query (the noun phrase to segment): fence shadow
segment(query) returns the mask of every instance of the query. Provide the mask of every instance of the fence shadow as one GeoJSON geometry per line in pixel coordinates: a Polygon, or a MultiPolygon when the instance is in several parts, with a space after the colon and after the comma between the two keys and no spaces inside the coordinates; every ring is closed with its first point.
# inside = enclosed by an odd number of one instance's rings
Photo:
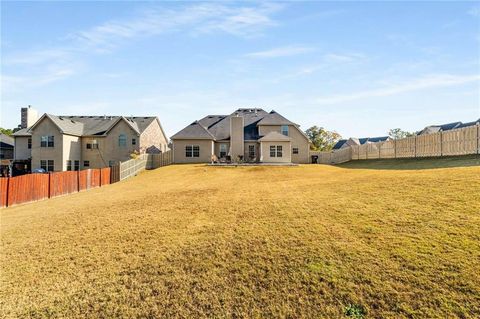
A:
{"type": "Polygon", "coordinates": [[[480,154],[478,155],[452,156],[453,157],[436,157],[414,158],[380,159],[358,160],[336,165],[336,166],[349,169],[364,169],[387,170],[421,170],[443,168],[480,166],[480,154]]]}

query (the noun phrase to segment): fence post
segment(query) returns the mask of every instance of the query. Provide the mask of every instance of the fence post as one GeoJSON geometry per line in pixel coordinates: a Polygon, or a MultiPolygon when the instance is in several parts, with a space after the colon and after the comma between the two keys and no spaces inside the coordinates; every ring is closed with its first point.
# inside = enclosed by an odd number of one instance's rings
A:
{"type": "Polygon", "coordinates": [[[397,158],[396,141],[396,137],[394,140],[394,158],[397,158]]]}
{"type": "Polygon", "coordinates": [[[379,148],[378,146],[379,154],[379,159],[381,159],[381,150],[380,152],[381,148],[381,144],[380,143],[382,142],[378,142],[379,148]]]}
{"type": "Polygon", "coordinates": [[[102,187],[102,168],[100,168],[99,171],[100,171],[99,186],[100,187],[102,187]]]}
{"type": "Polygon", "coordinates": [[[51,198],[51,172],[48,172],[48,198],[51,198]]]}
{"type": "Polygon", "coordinates": [[[80,192],[80,170],[78,170],[77,173],[77,192],[80,192]]]}
{"type": "Polygon", "coordinates": [[[415,134],[414,139],[414,156],[416,159],[417,155],[417,137],[415,134]]]}
{"type": "Polygon", "coordinates": [[[442,158],[443,154],[443,133],[444,132],[440,131],[440,155],[442,158]]]}
{"type": "Polygon", "coordinates": [[[8,177],[7,179],[6,192],[5,207],[8,207],[9,205],[9,194],[10,182],[10,178],[12,177],[8,177]]]}

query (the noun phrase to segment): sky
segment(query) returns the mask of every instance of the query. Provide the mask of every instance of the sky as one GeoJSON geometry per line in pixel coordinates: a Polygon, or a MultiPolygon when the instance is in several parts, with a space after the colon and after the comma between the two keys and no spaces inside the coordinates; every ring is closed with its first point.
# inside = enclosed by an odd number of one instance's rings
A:
{"type": "Polygon", "coordinates": [[[1,101],[0,126],[14,129],[20,122],[20,108],[31,104],[40,114],[73,115],[93,115],[158,116],[169,137],[190,123],[209,114],[229,114],[239,107],[255,107],[276,111],[300,125],[303,130],[314,125],[337,131],[344,137],[369,137],[386,135],[389,129],[398,127],[410,131],[420,130],[427,125],[459,121],[468,122],[480,118],[480,5],[476,2],[228,2],[9,2],[1,1],[1,101]]]}

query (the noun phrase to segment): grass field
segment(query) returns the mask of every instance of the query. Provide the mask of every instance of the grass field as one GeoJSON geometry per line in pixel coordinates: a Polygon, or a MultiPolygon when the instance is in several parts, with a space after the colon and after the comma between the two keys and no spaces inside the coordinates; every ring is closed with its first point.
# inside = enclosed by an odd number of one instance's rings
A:
{"type": "Polygon", "coordinates": [[[392,161],[366,161],[338,166],[310,165],[295,167],[208,167],[200,165],[170,166],[143,173],[134,178],[106,187],[40,202],[1,210],[1,315],[8,318],[75,317],[109,318],[114,317],[179,317],[390,318],[479,318],[480,314],[480,169],[478,158],[461,159],[445,160],[398,161],[398,171],[392,161]]]}

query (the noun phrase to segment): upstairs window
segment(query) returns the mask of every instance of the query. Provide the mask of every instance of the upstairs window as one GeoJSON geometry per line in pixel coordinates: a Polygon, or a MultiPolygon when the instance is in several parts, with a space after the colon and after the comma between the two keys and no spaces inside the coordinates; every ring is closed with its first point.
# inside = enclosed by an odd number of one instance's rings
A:
{"type": "Polygon", "coordinates": [[[28,138],[27,145],[28,149],[31,149],[32,147],[32,138],[28,138]]]}
{"type": "Polygon", "coordinates": [[[85,167],[89,167],[90,165],[89,161],[87,160],[86,159],[83,163],[84,168],[85,167]]]}
{"type": "Polygon", "coordinates": [[[288,125],[282,125],[281,129],[281,133],[286,136],[290,135],[289,134],[289,129],[288,125]]]}
{"type": "Polygon", "coordinates": [[[86,144],[86,148],[89,149],[98,149],[98,144],[97,140],[92,140],[86,144]]]}
{"type": "Polygon", "coordinates": [[[298,154],[299,153],[299,149],[297,148],[293,148],[292,151],[293,154],[298,154]]]}
{"type": "Polygon", "coordinates": [[[126,141],[127,139],[125,134],[120,134],[118,138],[118,143],[119,147],[126,147],[126,141]]]}
{"type": "Polygon", "coordinates": [[[43,147],[54,147],[54,136],[41,136],[41,141],[40,146],[43,147]]]}
{"type": "Polygon", "coordinates": [[[132,138],[132,145],[136,145],[136,138],[132,138]]]}

